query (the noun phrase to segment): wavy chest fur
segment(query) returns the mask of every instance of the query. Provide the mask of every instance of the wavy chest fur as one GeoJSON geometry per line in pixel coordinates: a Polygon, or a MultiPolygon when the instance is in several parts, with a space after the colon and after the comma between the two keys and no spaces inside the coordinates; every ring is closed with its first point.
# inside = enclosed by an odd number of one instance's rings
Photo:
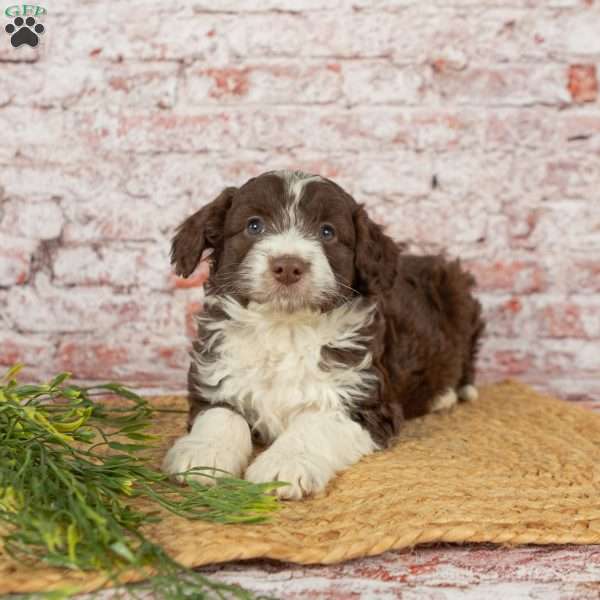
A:
{"type": "Polygon", "coordinates": [[[369,339],[363,333],[372,318],[372,308],[358,302],[350,302],[327,313],[305,310],[292,313],[274,312],[264,305],[254,304],[244,307],[230,299],[219,299],[212,302],[218,302],[227,317],[219,319],[202,319],[207,341],[202,350],[193,355],[198,371],[197,386],[206,400],[213,403],[227,403],[243,414],[264,441],[270,441],[280,434],[293,416],[306,410],[322,411],[331,410],[345,412],[351,403],[363,397],[374,383],[375,378],[371,370],[371,355],[367,348],[369,339]],[[355,358],[350,365],[324,357],[323,349],[346,354],[351,353],[355,358]]]}

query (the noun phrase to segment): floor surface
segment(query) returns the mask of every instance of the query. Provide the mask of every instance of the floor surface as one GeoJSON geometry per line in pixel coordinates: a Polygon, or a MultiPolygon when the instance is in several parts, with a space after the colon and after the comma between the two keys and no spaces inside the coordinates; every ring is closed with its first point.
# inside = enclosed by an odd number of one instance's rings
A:
{"type": "Polygon", "coordinates": [[[340,565],[324,567],[302,567],[263,561],[255,561],[201,569],[207,574],[230,583],[236,583],[255,592],[284,600],[321,599],[339,600],[354,599],[452,600],[458,599],[512,600],[523,599],[556,600],[600,600],[600,546],[563,546],[500,548],[489,545],[470,545],[464,546],[438,545],[433,547],[423,547],[410,551],[389,552],[377,557],[356,560],[340,565]]]}
{"type": "MultiPolygon", "coordinates": [[[[506,600],[600,600],[600,546],[543,546],[510,548],[483,544],[457,545],[439,544],[406,551],[388,552],[380,556],[355,560],[339,565],[306,567],[267,561],[250,561],[203,568],[200,572],[229,583],[235,583],[258,594],[282,600],[352,600],[356,599],[449,600],[459,599],[506,600]]],[[[587,408],[600,412],[600,401],[588,401],[578,403],[587,408]]]]}

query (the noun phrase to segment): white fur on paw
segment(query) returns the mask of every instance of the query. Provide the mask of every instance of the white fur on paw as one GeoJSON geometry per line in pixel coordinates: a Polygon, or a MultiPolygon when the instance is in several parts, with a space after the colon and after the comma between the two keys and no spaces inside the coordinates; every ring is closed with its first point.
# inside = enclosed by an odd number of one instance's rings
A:
{"type": "Polygon", "coordinates": [[[319,464],[318,457],[301,453],[297,455],[284,454],[272,447],[258,456],[245,473],[245,479],[255,483],[263,483],[275,481],[289,482],[289,485],[276,488],[275,492],[280,498],[298,500],[305,496],[324,490],[328,482],[334,474],[326,464],[319,464]]]}
{"type": "Polygon", "coordinates": [[[473,385],[469,384],[464,386],[459,389],[458,394],[461,400],[470,402],[478,400],[479,394],[477,388],[473,385]]]}
{"type": "MultiPolygon", "coordinates": [[[[184,477],[181,473],[196,467],[210,467],[205,472],[208,476],[226,477],[228,473],[236,477],[241,475],[248,462],[248,454],[230,446],[215,445],[197,440],[190,436],[185,436],[178,439],[165,456],[162,467],[164,472],[173,476],[178,482],[184,482],[184,477]]],[[[204,477],[201,472],[189,476],[189,477],[208,485],[216,483],[211,477],[204,477]]]]}
{"type": "Polygon", "coordinates": [[[434,399],[431,406],[431,411],[434,412],[449,409],[457,403],[457,395],[454,389],[450,388],[448,390],[434,399]]]}

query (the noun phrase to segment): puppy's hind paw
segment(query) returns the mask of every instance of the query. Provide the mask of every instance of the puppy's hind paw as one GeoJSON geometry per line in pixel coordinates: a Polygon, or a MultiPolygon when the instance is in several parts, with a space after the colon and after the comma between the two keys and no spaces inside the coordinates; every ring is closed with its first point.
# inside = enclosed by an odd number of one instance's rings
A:
{"type": "Polygon", "coordinates": [[[478,390],[475,386],[471,384],[467,384],[459,389],[458,394],[459,398],[463,401],[469,402],[473,402],[477,400],[479,396],[478,390]]]}
{"type": "Polygon", "coordinates": [[[448,409],[455,405],[457,402],[457,396],[455,391],[451,387],[445,392],[436,397],[433,401],[430,409],[432,412],[436,412],[448,409]]]}

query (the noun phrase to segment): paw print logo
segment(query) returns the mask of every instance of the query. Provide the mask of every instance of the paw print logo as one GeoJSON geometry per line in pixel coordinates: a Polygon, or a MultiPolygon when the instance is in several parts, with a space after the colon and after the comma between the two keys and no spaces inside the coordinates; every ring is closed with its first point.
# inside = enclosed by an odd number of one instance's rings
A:
{"type": "Polygon", "coordinates": [[[6,25],[5,30],[7,34],[11,35],[10,41],[13,47],[18,47],[24,44],[34,47],[38,45],[39,39],[39,34],[42,34],[45,30],[43,25],[39,23],[37,25],[34,18],[30,16],[25,20],[20,17],[16,17],[13,22],[6,25]]]}

